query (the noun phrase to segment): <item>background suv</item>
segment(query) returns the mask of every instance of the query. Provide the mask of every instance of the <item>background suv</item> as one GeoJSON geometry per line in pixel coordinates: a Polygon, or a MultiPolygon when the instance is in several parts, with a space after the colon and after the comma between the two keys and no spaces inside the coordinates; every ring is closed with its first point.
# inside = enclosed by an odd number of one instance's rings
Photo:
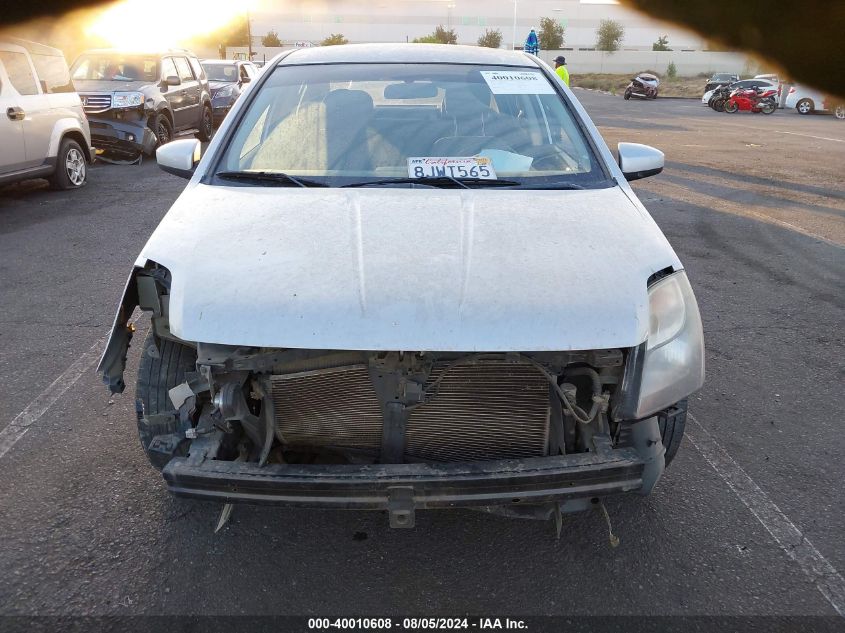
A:
{"type": "Polygon", "coordinates": [[[174,134],[194,132],[201,141],[209,141],[213,133],[213,124],[210,91],[206,75],[196,57],[185,49],[169,50],[164,52],[130,53],[109,48],[86,51],[74,63],[71,74],[82,98],[84,109],[89,118],[94,146],[110,152],[134,157],[141,153],[152,154],[155,148],[172,140],[174,134]]]}
{"type": "Polygon", "coordinates": [[[203,60],[201,64],[208,77],[212,100],[214,122],[216,126],[220,124],[239,97],[246,84],[254,80],[258,74],[258,70],[252,62],[241,60],[203,60]]]}
{"type": "Polygon", "coordinates": [[[70,189],[84,186],[87,176],[87,165],[92,157],[90,130],[80,100],[71,81],[66,61],[58,49],[15,38],[1,38],[0,43],[0,145],[0,184],[32,178],[47,177],[55,188],[70,189]]]}

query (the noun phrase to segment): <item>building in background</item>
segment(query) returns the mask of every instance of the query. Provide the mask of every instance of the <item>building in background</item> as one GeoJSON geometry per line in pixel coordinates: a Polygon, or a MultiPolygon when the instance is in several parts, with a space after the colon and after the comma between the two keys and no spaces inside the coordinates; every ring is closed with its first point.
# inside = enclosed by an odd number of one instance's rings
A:
{"type": "Polygon", "coordinates": [[[429,34],[439,25],[456,29],[459,44],[474,45],[486,29],[499,29],[503,36],[503,47],[510,48],[514,35],[514,15],[516,15],[515,43],[520,47],[531,27],[539,28],[540,17],[550,17],[559,21],[566,29],[564,49],[592,49],[595,45],[597,28],[602,19],[613,19],[621,23],[626,31],[621,50],[650,50],[659,36],[668,35],[669,47],[675,50],[704,50],[708,44],[699,36],[674,25],[657,21],[618,5],[594,0],[415,0],[374,0],[367,2],[360,0],[289,0],[274,7],[272,0],[266,0],[262,10],[252,12],[251,17],[254,44],[259,45],[264,34],[273,29],[286,46],[307,42],[318,43],[332,33],[341,33],[351,42],[405,42],[429,34]]]}

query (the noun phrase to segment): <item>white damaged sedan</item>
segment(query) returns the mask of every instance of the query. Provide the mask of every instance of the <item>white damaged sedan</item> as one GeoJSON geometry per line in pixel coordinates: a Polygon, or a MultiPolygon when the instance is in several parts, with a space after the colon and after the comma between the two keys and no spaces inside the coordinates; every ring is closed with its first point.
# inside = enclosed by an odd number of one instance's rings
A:
{"type": "Polygon", "coordinates": [[[144,451],[176,495],[220,501],[386,510],[393,527],[412,527],[416,509],[467,507],[537,519],[586,508],[612,493],[649,493],[678,449],[685,423],[687,397],[703,384],[704,366],[702,326],[695,298],[679,258],[627,183],[662,171],[664,154],[648,146],[620,143],[616,161],[580,104],[546,64],[525,53],[471,47],[411,44],[341,46],[288,51],[278,56],[245,92],[200,160],[199,142],[175,141],[158,149],[159,165],[191,181],[143,248],[131,274],[99,369],[112,392],[121,392],[135,308],[150,313],[152,324],[143,345],[136,389],[139,434],[144,451]]]}

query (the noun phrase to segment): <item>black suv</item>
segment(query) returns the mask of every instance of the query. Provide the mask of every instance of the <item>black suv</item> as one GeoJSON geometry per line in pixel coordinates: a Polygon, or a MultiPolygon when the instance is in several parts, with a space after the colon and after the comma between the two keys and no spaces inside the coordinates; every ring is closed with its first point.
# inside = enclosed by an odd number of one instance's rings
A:
{"type": "Polygon", "coordinates": [[[209,141],[213,133],[213,120],[210,92],[207,77],[197,58],[185,49],[172,49],[164,52],[132,53],[111,49],[98,49],[85,52],[73,63],[71,74],[90,124],[92,143],[96,148],[113,153],[134,157],[141,153],[152,154],[155,148],[172,140],[176,133],[194,132],[201,141],[209,141]]]}

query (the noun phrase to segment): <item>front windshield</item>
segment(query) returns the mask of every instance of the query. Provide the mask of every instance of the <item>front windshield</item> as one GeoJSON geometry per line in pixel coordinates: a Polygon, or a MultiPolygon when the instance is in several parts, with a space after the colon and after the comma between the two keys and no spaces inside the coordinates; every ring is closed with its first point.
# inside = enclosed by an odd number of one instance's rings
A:
{"type": "Polygon", "coordinates": [[[153,83],[158,81],[157,58],[148,56],[126,55],[116,53],[109,54],[83,55],[75,62],[71,72],[73,80],[139,81],[153,83]]]}
{"type": "Polygon", "coordinates": [[[331,64],[276,67],[237,124],[236,129],[217,167],[217,172],[280,172],[335,187],[391,178],[452,177],[515,181],[516,185],[592,187],[609,186],[606,176],[570,109],[539,69],[453,64],[331,64]]]}
{"type": "Polygon", "coordinates": [[[237,66],[233,64],[203,63],[202,65],[205,71],[209,81],[232,82],[236,82],[238,79],[238,70],[237,66]]]}

